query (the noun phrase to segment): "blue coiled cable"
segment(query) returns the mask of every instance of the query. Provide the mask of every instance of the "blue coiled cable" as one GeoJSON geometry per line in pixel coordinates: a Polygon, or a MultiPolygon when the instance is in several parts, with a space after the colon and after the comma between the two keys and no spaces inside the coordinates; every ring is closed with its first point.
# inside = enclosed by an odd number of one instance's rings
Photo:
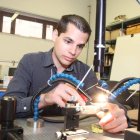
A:
{"type": "Polygon", "coordinates": [[[116,98],[123,92],[133,85],[136,84],[140,84],[140,78],[134,78],[136,79],[129,80],[122,86],[113,92],[112,93],[114,94],[110,96],[109,99],[110,100],[112,101],[116,99],[114,98],[116,98]],[[114,95],[114,96],[113,97],[113,95],[114,95]]]}
{"type": "Polygon", "coordinates": [[[40,95],[42,92],[43,91],[48,87],[53,87],[54,89],[53,85],[54,83],[60,80],[61,81],[65,81],[74,85],[78,85],[80,84],[79,88],[80,87],[81,89],[84,85],[84,83],[83,83],[72,75],[70,75],[62,73],[58,73],[56,74],[51,77],[50,78],[48,81],[48,85],[44,87],[40,90],[39,91],[33,98],[31,104],[33,103],[33,111],[34,117],[33,115],[34,121],[37,121],[39,117],[39,111],[38,106],[40,99],[40,95]]]}
{"type": "Polygon", "coordinates": [[[99,80],[98,82],[99,86],[107,90],[109,89],[109,87],[106,81],[102,80],[99,80]]]}
{"type": "Polygon", "coordinates": [[[62,73],[58,73],[54,75],[49,79],[48,83],[49,81],[49,85],[50,84],[60,78],[62,78],[63,80],[63,78],[68,80],[75,84],[76,85],[77,85],[80,83],[80,84],[81,89],[84,85],[84,83],[81,83],[80,82],[80,80],[79,80],[75,77],[72,75],[62,73]]]}
{"type": "Polygon", "coordinates": [[[39,117],[39,113],[38,106],[40,100],[40,96],[39,96],[35,99],[34,104],[34,116],[33,117],[34,121],[37,121],[39,117]]]}

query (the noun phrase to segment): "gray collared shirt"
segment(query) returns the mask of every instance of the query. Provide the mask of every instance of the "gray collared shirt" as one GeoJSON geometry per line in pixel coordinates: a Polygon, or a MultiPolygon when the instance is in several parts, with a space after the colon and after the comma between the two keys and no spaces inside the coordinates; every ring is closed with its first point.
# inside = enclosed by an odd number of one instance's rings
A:
{"type": "MultiPolygon", "coordinates": [[[[13,78],[10,82],[7,89],[6,94],[6,95],[15,96],[17,100],[17,107],[16,112],[18,115],[19,116],[26,116],[30,114],[31,106],[30,107],[32,97],[38,92],[41,87],[45,86],[48,81],[53,74],[57,73],[56,67],[55,66],[53,62],[52,55],[52,49],[48,52],[42,52],[25,54],[21,60],[20,61],[16,70],[13,78]]],[[[79,80],[81,80],[90,67],[80,61],[76,60],[73,64],[69,65],[71,66],[65,70],[64,69],[64,73],[71,74],[77,78],[79,80]]],[[[92,71],[91,71],[84,81],[84,89],[86,89],[91,86],[97,83],[97,79],[94,72],[92,71]]]]}

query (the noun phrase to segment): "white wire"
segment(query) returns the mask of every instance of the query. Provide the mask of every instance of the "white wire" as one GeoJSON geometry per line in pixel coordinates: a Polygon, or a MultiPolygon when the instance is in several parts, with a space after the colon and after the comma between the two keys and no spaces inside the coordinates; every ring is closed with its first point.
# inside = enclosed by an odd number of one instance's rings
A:
{"type": "Polygon", "coordinates": [[[92,68],[93,68],[93,65],[91,65],[91,66],[83,78],[77,86],[76,89],[78,89],[83,81],[84,81],[87,76],[92,68]]]}
{"type": "Polygon", "coordinates": [[[125,100],[127,101],[137,92],[140,90],[136,90],[125,100]]]}

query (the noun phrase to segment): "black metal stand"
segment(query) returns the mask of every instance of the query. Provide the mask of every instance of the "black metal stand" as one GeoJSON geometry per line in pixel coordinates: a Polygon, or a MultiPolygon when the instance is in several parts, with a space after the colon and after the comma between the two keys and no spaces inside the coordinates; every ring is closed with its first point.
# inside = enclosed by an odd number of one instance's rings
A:
{"type": "Polygon", "coordinates": [[[77,128],[79,127],[79,114],[78,116],[77,111],[72,107],[76,105],[76,103],[74,102],[70,102],[68,103],[67,104],[65,109],[64,107],[64,129],[60,131],[57,131],[56,134],[56,139],[59,140],[71,140],[75,138],[75,139],[79,139],[82,137],[80,136],[86,135],[90,132],[87,131],[82,129],[77,128]]]}
{"type": "Polygon", "coordinates": [[[140,132],[136,130],[138,129],[134,128],[129,128],[131,129],[127,129],[125,132],[124,140],[140,140],[140,132]]]}
{"type": "Polygon", "coordinates": [[[79,115],[77,115],[75,109],[73,108],[65,108],[64,111],[64,131],[69,130],[75,131],[79,126],[79,115]]]}

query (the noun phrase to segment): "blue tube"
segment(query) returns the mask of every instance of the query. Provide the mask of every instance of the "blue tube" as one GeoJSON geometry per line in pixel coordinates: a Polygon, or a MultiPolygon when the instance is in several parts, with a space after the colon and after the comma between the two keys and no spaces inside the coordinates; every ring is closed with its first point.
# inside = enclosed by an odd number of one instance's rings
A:
{"type": "MultiPolygon", "coordinates": [[[[51,86],[52,86],[52,83],[59,79],[63,79],[68,80],[75,84],[76,85],[78,85],[80,82],[80,87],[83,87],[84,85],[83,81],[81,84],[80,81],[81,80],[79,80],[75,77],[72,75],[70,75],[62,73],[58,73],[54,75],[48,80],[48,85],[51,86]]],[[[34,101],[33,105],[34,117],[33,115],[34,121],[37,121],[39,117],[39,112],[38,105],[40,100],[40,96],[37,96],[34,101]]]]}
{"type": "Polygon", "coordinates": [[[131,87],[132,85],[134,85],[134,84],[140,84],[140,78],[136,78],[132,80],[127,81],[125,84],[113,92],[113,95],[112,95],[109,97],[109,100],[113,101],[113,100],[115,100],[121,93],[128,89],[129,87],[131,87]],[[114,95],[114,96],[113,96],[114,95]]]}

